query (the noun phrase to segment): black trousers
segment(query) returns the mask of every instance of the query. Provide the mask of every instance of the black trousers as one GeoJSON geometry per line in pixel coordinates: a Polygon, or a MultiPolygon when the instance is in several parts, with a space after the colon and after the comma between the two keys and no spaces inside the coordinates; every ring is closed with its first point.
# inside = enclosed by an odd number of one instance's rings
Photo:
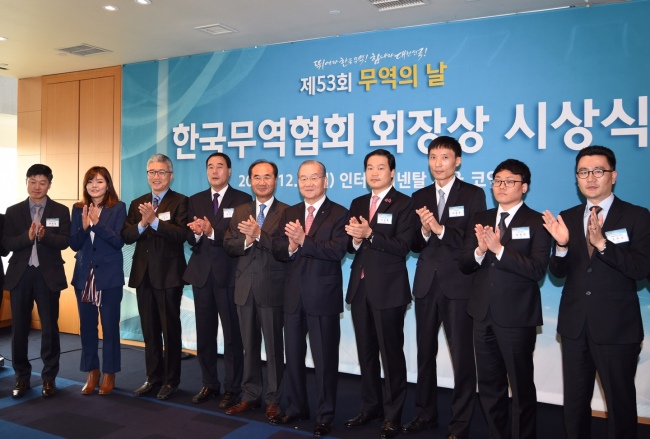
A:
{"type": "Polygon", "coordinates": [[[181,337],[180,306],[182,295],[182,287],[178,287],[163,289],[156,289],[151,287],[148,274],[144,278],[140,286],[136,288],[138,306],[145,345],[145,355],[147,379],[149,382],[167,384],[176,386],[180,383],[182,342],[181,337]],[[163,341],[165,348],[163,352],[163,341]]]}
{"type": "Polygon", "coordinates": [[[36,302],[39,317],[41,321],[41,356],[43,363],[41,376],[44,381],[51,381],[55,379],[59,371],[60,343],[58,323],[60,291],[49,291],[40,268],[28,266],[17,285],[10,293],[10,298],[12,317],[12,361],[17,382],[30,382],[32,367],[28,359],[28,337],[30,330],[33,305],[36,302]]]}
{"type": "Polygon", "coordinates": [[[220,319],[223,333],[225,374],[223,378],[224,391],[240,394],[243,371],[243,346],[236,306],[234,302],[234,288],[222,288],[217,285],[211,272],[206,283],[203,287],[193,287],[197,338],[197,355],[202,373],[203,386],[216,390],[221,389],[217,371],[217,359],[218,351],[217,338],[220,319]]]}

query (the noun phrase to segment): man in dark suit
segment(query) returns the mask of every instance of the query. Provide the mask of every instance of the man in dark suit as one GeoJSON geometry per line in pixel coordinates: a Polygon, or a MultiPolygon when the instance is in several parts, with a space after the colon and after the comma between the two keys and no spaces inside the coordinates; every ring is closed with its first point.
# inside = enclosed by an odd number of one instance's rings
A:
{"type": "Polygon", "coordinates": [[[380,434],[381,439],[393,437],[399,433],[407,379],[406,363],[403,351],[404,337],[404,316],[411,299],[409,280],[406,264],[413,233],[415,212],[410,198],[394,189],[395,157],[388,151],[379,148],[366,155],[364,162],[366,181],[372,193],[353,199],[350,209],[351,219],[345,230],[349,234],[348,252],[354,254],[346,300],[351,306],[362,384],[360,413],[344,423],[349,428],[363,425],[376,418],[383,418],[380,434]],[[382,392],[380,365],[380,355],[385,377],[384,398],[382,392]]]}
{"type": "Polygon", "coordinates": [[[43,381],[42,396],[46,398],[56,394],[55,379],[59,370],[60,344],[58,324],[60,291],[68,287],[63,266],[61,251],[69,246],[70,214],[68,207],[54,201],[47,195],[53,178],[52,171],[47,165],[35,164],[26,171],[28,199],[12,206],[7,209],[2,244],[6,250],[13,252],[4,281],[4,289],[9,290],[12,316],[12,362],[17,382],[12,394],[14,398],[21,398],[30,387],[31,365],[28,358],[28,337],[30,330],[33,305],[36,301],[41,327],[41,357],[44,363],[41,375],[43,381]]]}
{"type": "Polygon", "coordinates": [[[541,214],[530,209],[523,201],[524,194],[528,191],[531,179],[530,169],[519,160],[509,159],[495,167],[492,191],[499,207],[475,214],[470,222],[459,264],[461,270],[468,274],[475,272],[467,311],[474,321],[473,326],[479,396],[488,425],[490,439],[523,439],[536,437],[536,394],[533,358],[538,326],[542,325],[541,299],[538,282],[544,277],[549,260],[551,237],[544,228],[541,214]],[[512,391],[512,403],[510,424],[508,420],[508,382],[512,391]]]}
{"type": "Polygon", "coordinates": [[[442,323],[449,348],[454,377],[454,386],[451,402],[452,414],[446,438],[467,439],[475,402],[476,388],[476,373],[474,359],[472,320],[467,313],[467,305],[470,294],[472,277],[461,272],[458,263],[468,223],[471,217],[477,213],[486,210],[486,198],[483,189],[456,178],[455,173],[461,162],[462,149],[458,141],[450,136],[439,136],[430,143],[428,149],[429,169],[436,183],[413,193],[413,204],[417,214],[412,250],[419,254],[413,288],[417,335],[417,350],[418,376],[416,390],[416,417],[401,428],[404,433],[415,433],[438,426],[437,388],[437,372],[438,334],[442,323]]]}
{"type": "Polygon", "coordinates": [[[277,231],[282,213],[289,206],[274,198],[278,169],[274,163],[258,159],[249,168],[249,177],[256,200],[236,207],[223,243],[226,253],[237,259],[234,300],[236,304],[244,349],[242,389],[242,401],[227,410],[226,414],[239,414],[260,406],[263,389],[261,351],[262,335],[264,339],[266,354],[267,388],[264,398],[266,405],[266,418],[271,419],[280,414],[281,383],[284,372],[283,311],[283,284],[286,264],[275,260],[272,254],[272,237],[277,231]]]}
{"type": "MultiPolygon", "coordinates": [[[[4,227],[5,218],[4,214],[0,214],[0,256],[7,256],[9,252],[6,250],[2,244],[2,240],[4,227]]],[[[0,285],[4,285],[4,267],[2,264],[0,267],[0,285]]],[[[0,288],[0,316],[1,314],[2,306],[4,290],[0,288]]],[[[4,364],[4,358],[0,353],[0,364],[4,364]]]]}
{"type": "Polygon", "coordinates": [[[134,396],[142,396],[160,387],[157,398],[163,400],[169,399],[179,388],[181,368],[180,363],[182,345],[181,336],[180,307],[184,283],[182,277],[186,265],[183,247],[185,239],[187,220],[187,197],[170,189],[170,185],[173,178],[173,162],[164,154],[154,154],[147,162],[148,182],[152,190],[131,202],[121,234],[125,244],[136,244],[128,285],[136,290],[137,300],[144,340],[147,380],[142,386],[134,391],[134,396]]]}
{"type": "Polygon", "coordinates": [[[612,150],[602,146],[591,146],[581,150],[576,157],[577,185],[587,201],[563,212],[555,219],[549,211],[544,212],[545,226],[556,242],[550,265],[551,274],[566,279],[560,304],[557,330],[561,337],[564,386],[564,420],[567,437],[582,439],[591,437],[591,403],[596,372],[600,378],[608,411],[608,438],[637,438],[637,413],[635,379],[641,343],[644,337],[636,281],[644,279],[650,270],[650,214],[647,209],[623,201],[613,195],[613,186],[617,180],[616,159],[612,150]]]}
{"type": "Polygon", "coordinates": [[[223,329],[225,370],[224,385],[224,395],[219,404],[219,408],[226,409],[236,404],[241,390],[243,363],[243,348],[234,296],[235,282],[235,274],[237,259],[228,255],[223,245],[224,237],[233,216],[235,207],[251,201],[251,196],[227,185],[232,171],[230,158],[225,153],[215,152],[206,159],[206,173],[210,188],[191,196],[189,202],[189,218],[187,240],[191,246],[192,252],[183,279],[193,287],[197,338],[197,354],[202,373],[202,389],[192,399],[192,403],[202,403],[221,394],[217,368],[217,358],[218,314],[223,329]]]}
{"type": "Polygon", "coordinates": [[[305,358],[306,354],[306,337],[309,333],[310,346],[315,368],[318,402],[314,436],[324,436],[330,433],[335,412],[338,370],[340,331],[340,314],[343,310],[343,301],[341,261],[346,253],[348,238],[345,228],[349,218],[347,209],[331,201],[325,195],[328,181],[325,165],[312,159],[302,163],[298,171],[299,190],[305,201],[285,209],[278,230],[278,234],[273,240],[273,255],[277,260],[287,262],[287,272],[284,283],[284,305],[286,360],[286,375],[285,383],[289,405],[283,413],[270,421],[274,424],[288,424],[297,419],[308,419],[310,415],[307,395],[305,358]]]}

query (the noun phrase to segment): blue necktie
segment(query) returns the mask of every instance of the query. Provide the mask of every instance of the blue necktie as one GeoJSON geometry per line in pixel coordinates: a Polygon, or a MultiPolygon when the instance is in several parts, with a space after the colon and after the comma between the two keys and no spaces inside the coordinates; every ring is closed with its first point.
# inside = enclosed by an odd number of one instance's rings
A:
{"type": "Polygon", "coordinates": [[[258,216],[257,219],[258,224],[261,230],[265,219],[264,211],[266,207],[265,204],[260,204],[260,211],[258,216]]]}

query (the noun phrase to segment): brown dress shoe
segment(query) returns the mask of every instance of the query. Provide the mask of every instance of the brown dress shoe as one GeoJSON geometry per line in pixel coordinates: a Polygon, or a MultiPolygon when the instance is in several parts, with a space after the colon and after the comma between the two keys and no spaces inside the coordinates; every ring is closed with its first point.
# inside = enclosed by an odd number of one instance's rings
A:
{"type": "Polygon", "coordinates": [[[101,395],[111,394],[115,386],[115,374],[113,373],[104,373],[99,393],[101,395]]]}
{"type": "Polygon", "coordinates": [[[253,409],[258,408],[262,405],[259,401],[240,401],[240,402],[231,407],[226,410],[225,414],[231,415],[240,414],[253,409]]]}
{"type": "Polygon", "coordinates": [[[223,396],[218,405],[219,409],[227,409],[237,404],[238,400],[238,396],[234,392],[226,391],[223,396]]]}
{"type": "Polygon", "coordinates": [[[84,386],[81,391],[82,395],[89,395],[94,393],[96,388],[99,386],[100,373],[99,369],[95,369],[88,372],[87,380],[84,386]]]}
{"type": "Polygon", "coordinates": [[[44,398],[48,398],[52,396],[56,393],[56,388],[55,381],[53,380],[51,381],[43,381],[42,393],[42,397],[44,398]]]}
{"type": "Polygon", "coordinates": [[[266,418],[270,420],[271,419],[276,417],[280,415],[281,412],[279,404],[271,403],[272,404],[267,404],[266,409],[266,418]]]}

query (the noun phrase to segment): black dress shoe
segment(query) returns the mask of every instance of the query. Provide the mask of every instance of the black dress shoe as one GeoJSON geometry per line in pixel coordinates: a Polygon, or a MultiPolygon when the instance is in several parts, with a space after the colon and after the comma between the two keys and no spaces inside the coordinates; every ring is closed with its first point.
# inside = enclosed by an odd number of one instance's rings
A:
{"type": "Polygon", "coordinates": [[[223,397],[220,401],[218,407],[221,409],[226,409],[231,407],[238,403],[238,396],[234,392],[226,391],[223,397]]]}
{"type": "Polygon", "coordinates": [[[30,383],[27,381],[18,381],[12,391],[12,398],[19,398],[23,397],[30,388],[30,383]]]}
{"type": "Polygon", "coordinates": [[[134,391],[134,396],[139,397],[144,395],[148,393],[157,388],[161,387],[161,383],[157,383],[146,381],[143,385],[134,391]]]}
{"type": "Polygon", "coordinates": [[[274,425],[283,425],[291,423],[295,421],[302,420],[309,420],[310,416],[309,412],[304,414],[291,415],[285,414],[281,414],[277,416],[270,419],[269,422],[274,425]]]}
{"type": "Polygon", "coordinates": [[[436,420],[427,421],[419,417],[416,417],[411,421],[401,427],[401,432],[409,434],[412,433],[418,433],[424,430],[434,428],[438,426],[438,421],[436,420]]]}
{"type": "Polygon", "coordinates": [[[383,418],[383,414],[378,415],[376,414],[370,414],[361,412],[354,417],[348,420],[344,423],[344,427],[351,428],[364,425],[378,418],[383,418]]]}
{"type": "Polygon", "coordinates": [[[331,431],[332,425],[331,423],[317,423],[314,428],[314,436],[316,437],[320,437],[328,435],[331,431]]]}
{"type": "Polygon", "coordinates": [[[380,438],[383,439],[392,438],[398,435],[400,430],[399,426],[390,421],[384,421],[381,428],[380,433],[380,438]]]}
{"type": "Polygon", "coordinates": [[[192,403],[197,404],[205,402],[212,398],[220,395],[220,391],[212,389],[208,387],[203,387],[200,392],[193,397],[191,401],[192,403]]]}
{"type": "Polygon", "coordinates": [[[167,400],[176,393],[178,389],[178,388],[177,384],[176,386],[169,384],[164,384],[160,389],[156,397],[159,400],[167,400]]]}
{"type": "Polygon", "coordinates": [[[42,398],[47,398],[53,396],[56,392],[56,388],[55,381],[53,380],[51,381],[43,381],[42,394],[42,398]]]}

